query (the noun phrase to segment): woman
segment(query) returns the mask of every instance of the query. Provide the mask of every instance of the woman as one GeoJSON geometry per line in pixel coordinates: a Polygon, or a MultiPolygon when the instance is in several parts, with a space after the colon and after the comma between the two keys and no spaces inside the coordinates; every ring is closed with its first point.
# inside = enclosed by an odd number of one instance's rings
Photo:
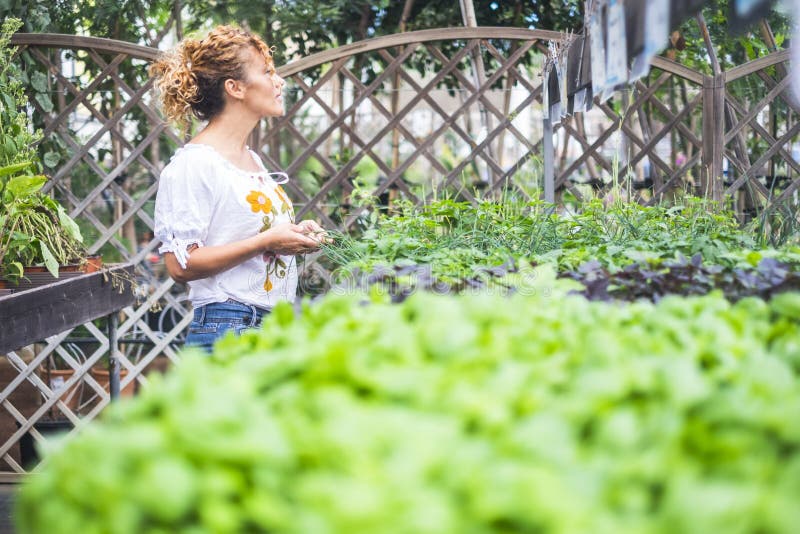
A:
{"type": "Polygon", "coordinates": [[[246,146],[246,139],[262,118],[284,115],[282,92],[284,80],[277,75],[269,48],[259,37],[234,27],[220,25],[202,40],[186,39],[150,67],[150,74],[155,77],[163,109],[168,118],[185,127],[192,115],[208,122],[205,128],[174,155],[161,174],[155,209],[155,236],[163,242],[159,251],[164,253],[166,267],[172,279],[189,285],[194,315],[185,344],[211,350],[214,341],[230,330],[238,332],[256,326],[278,301],[294,300],[297,282],[295,255],[317,250],[322,230],[313,220],[295,224],[292,204],[275,178],[277,173],[269,173],[257,155],[246,146]]]}

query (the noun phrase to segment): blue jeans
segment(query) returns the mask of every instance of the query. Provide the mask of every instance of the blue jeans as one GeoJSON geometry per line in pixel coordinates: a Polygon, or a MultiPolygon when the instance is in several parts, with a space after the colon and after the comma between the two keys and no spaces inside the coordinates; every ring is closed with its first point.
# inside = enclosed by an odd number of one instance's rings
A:
{"type": "Polygon", "coordinates": [[[231,330],[237,335],[245,330],[259,327],[263,316],[269,313],[269,309],[253,306],[230,299],[225,302],[208,304],[194,309],[194,316],[189,328],[185,344],[186,347],[199,347],[211,354],[214,342],[231,330]]]}

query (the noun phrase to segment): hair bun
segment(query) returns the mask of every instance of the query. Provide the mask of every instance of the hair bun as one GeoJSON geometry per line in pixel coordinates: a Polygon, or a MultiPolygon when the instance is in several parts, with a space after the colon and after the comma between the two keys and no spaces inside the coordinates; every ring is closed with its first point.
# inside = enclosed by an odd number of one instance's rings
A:
{"type": "Polygon", "coordinates": [[[272,56],[269,48],[260,38],[242,29],[230,26],[218,26],[203,39],[185,38],[173,50],[162,55],[150,68],[151,75],[157,78],[155,82],[166,116],[183,127],[187,126],[192,114],[203,120],[208,120],[222,111],[225,104],[224,83],[226,79],[243,79],[248,56],[245,52],[248,48],[254,49],[262,55],[267,65],[272,65],[272,56]]]}
{"type": "Polygon", "coordinates": [[[187,41],[172,51],[162,54],[158,60],[150,66],[150,75],[156,77],[156,87],[160,95],[163,109],[168,118],[176,122],[183,127],[187,125],[192,113],[192,106],[198,99],[199,90],[197,78],[192,69],[189,51],[196,49],[193,42],[187,41]]]}

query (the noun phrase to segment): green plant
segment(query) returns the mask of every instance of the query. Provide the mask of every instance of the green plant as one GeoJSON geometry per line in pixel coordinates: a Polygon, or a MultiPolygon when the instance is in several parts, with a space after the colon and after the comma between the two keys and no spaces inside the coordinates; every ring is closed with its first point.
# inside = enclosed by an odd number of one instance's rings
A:
{"type": "Polygon", "coordinates": [[[0,30],[0,165],[0,270],[0,276],[11,281],[18,281],[23,275],[24,266],[43,264],[53,276],[58,276],[58,265],[81,261],[85,255],[81,234],[77,225],[57,202],[40,191],[47,178],[38,172],[40,165],[33,146],[41,137],[41,133],[31,131],[26,110],[27,102],[17,69],[11,59],[16,50],[9,45],[11,36],[21,25],[21,21],[12,18],[4,21],[0,30]]]}
{"type": "Polygon", "coordinates": [[[19,70],[12,60],[17,48],[10,46],[11,36],[18,30],[22,23],[19,19],[9,18],[4,20],[0,29],[0,165],[5,166],[35,160],[35,151],[32,147],[34,143],[41,139],[41,133],[31,131],[26,111],[27,101],[24,91],[19,70]]]}
{"type": "Polygon", "coordinates": [[[82,261],[85,255],[81,234],[76,224],[58,203],[39,191],[47,179],[41,175],[13,175],[18,172],[31,166],[29,162],[0,168],[0,193],[4,205],[0,209],[0,265],[3,277],[12,281],[18,280],[23,274],[23,267],[33,265],[44,264],[52,275],[57,277],[59,265],[82,261]],[[11,177],[4,180],[4,175],[11,177]]]}
{"type": "Polygon", "coordinates": [[[539,271],[535,296],[454,298],[419,294],[397,306],[345,297],[329,297],[294,316],[290,305],[277,306],[261,330],[219,341],[213,358],[185,356],[180,366],[162,380],[153,379],[138,400],[113,407],[100,424],[89,423],[80,435],[55,444],[37,475],[28,478],[17,500],[18,533],[59,532],[483,533],[537,532],[542,533],[788,533],[797,531],[800,470],[800,351],[800,294],[786,294],[769,303],[750,298],[732,305],[718,295],[618,306],[565,296],[551,272],[539,271]]]}
{"type": "Polygon", "coordinates": [[[741,229],[732,213],[719,210],[715,204],[696,197],[684,197],[680,204],[648,207],[616,200],[609,205],[599,200],[584,202],[577,213],[559,213],[555,207],[539,202],[520,202],[507,193],[501,201],[482,201],[476,204],[445,199],[421,207],[402,201],[395,204],[397,214],[384,216],[373,210],[363,233],[332,233],[333,241],[322,246],[326,258],[335,273],[331,284],[338,292],[345,287],[385,291],[400,301],[416,290],[457,293],[465,291],[515,291],[515,282],[529,265],[553,264],[560,276],[578,280],[587,287],[585,294],[593,299],[661,298],[666,294],[704,294],[717,288],[734,301],[748,295],[769,296],[796,288],[800,262],[796,247],[786,243],[779,248],[763,247],[750,229],[741,229]]]}
{"type": "Polygon", "coordinates": [[[578,268],[585,261],[596,260],[614,272],[636,261],[674,259],[678,253],[690,257],[700,252],[706,261],[732,263],[730,256],[733,251],[755,248],[756,244],[749,234],[740,230],[732,214],[713,210],[704,199],[687,198],[682,205],[645,207],[634,203],[616,202],[608,208],[599,200],[584,203],[579,214],[558,215],[554,207],[541,202],[519,202],[507,197],[503,202],[482,201],[475,205],[450,199],[438,200],[420,208],[400,201],[397,206],[398,215],[374,217],[371,225],[362,235],[354,236],[333,233],[334,242],[323,247],[327,256],[336,266],[370,271],[377,265],[392,265],[399,261],[432,265],[433,273],[444,278],[458,278],[471,274],[476,267],[489,267],[503,264],[510,258],[525,258],[541,263],[553,263],[560,271],[578,268]]]}

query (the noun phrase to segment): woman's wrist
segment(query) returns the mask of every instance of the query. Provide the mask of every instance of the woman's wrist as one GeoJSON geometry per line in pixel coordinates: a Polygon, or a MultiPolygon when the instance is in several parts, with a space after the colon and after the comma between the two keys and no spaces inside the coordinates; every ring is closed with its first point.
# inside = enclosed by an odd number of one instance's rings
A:
{"type": "Polygon", "coordinates": [[[262,232],[257,235],[258,241],[256,247],[256,255],[266,253],[271,253],[274,246],[273,238],[273,232],[269,229],[262,232]]]}

